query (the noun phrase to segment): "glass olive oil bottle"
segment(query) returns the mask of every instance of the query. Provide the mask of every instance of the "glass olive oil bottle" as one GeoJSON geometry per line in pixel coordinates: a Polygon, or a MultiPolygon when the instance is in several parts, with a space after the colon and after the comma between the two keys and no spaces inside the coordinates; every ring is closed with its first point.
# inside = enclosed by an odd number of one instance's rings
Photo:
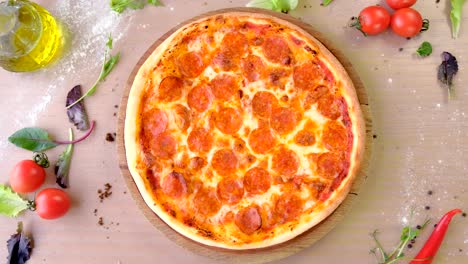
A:
{"type": "Polygon", "coordinates": [[[49,12],[38,4],[24,0],[12,0],[0,3],[0,66],[9,71],[20,72],[34,71],[48,65],[60,56],[63,46],[63,33],[60,26],[49,12]]]}

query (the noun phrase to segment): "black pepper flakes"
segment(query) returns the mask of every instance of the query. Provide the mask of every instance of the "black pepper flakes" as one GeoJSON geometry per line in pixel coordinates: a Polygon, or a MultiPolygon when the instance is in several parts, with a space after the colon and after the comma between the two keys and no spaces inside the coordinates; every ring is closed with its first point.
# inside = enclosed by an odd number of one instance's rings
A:
{"type": "Polygon", "coordinates": [[[462,214],[462,217],[466,217],[467,215],[466,211],[465,213],[464,211],[462,214]]]}
{"type": "Polygon", "coordinates": [[[425,206],[425,210],[430,210],[430,206],[425,206]]]}
{"type": "Polygon", "coordinates": [[[403,48],[399,48],[399,52],[402,52],[403,50],[403,48]]]}
{"type": "Polygon", "coordinates": [[[98,189],[98,196],[100,200],[101,204],[102,203],[104,199],[108,198],[112,193],[111,189],[112,187],[113,186],[108,183],[107,182],[104,186],[104,190],[98,189]]]}
{"type": "Polygon", "coordinates": [[[432,195],[433,193],[432,189],[431,191],[430,189],[427,193],[428,195],[432,195]]]}
{"type": "Polygon", "coordinates": [[[376,133],[375,135],[374,133],[373,138],[376,139],[377,137],[376,133]]]}
{"type": "Polygon", "coordinates": [[[417,225],[416,228],[420,230],[422,227],[421,225],[417,225]]]}
{"type": "Polygon", "coordinates": [[[103,226],[104,224],[103,218],[101,217],[99,217],[98,224],[98,225],[103,226]]]}
{"type": "Polygon", "coordinates": [[[412,244],[408,244],[407,246],[408,248],[412,248],[414,246],[412,244]]]}

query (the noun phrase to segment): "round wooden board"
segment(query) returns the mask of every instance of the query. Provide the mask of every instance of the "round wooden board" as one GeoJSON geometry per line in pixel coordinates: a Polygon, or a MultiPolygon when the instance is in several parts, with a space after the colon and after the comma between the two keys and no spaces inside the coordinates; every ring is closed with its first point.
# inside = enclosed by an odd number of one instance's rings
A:
{"type": "Polygon", "coordinates": [[[229,8],[206,13],[179,24],[161,37],[146,51],[135,66],[127,81],[120,105],[117,133],[117,149],[119,160],[119,166],[123,177],[132,196],[147,219],[170,239],[182,247],[196,253],[219,261],[231,263],[263,263],[284,258],[312,245],[328,233],[342,220],[353,204],[357,194],[362,183],[367,177],[368,168],[372,146],[372,122],[368,104],[368,98],[363,84],[351,64],[342,53],[338,50],[319,32],[309,25],[288,15],[257,8],[229,8]],[[366,148],[361,168],[351,189],[351,193],[333,213],[322,222],[296,238],[281,244],[263,249],[235,251],[206,246],[189,239],[175,231],[159,218],[147,205],[143,199],[128,169],[124,141],[124,128],[128,96],[135,77],[139,69],[154,50],[167,38],[179,28],[198,19],[227,12],[262,13],[288,21],[298,26],[312,35],[328,48],[343,65],[354,83],[366,124],[366,148]]]}

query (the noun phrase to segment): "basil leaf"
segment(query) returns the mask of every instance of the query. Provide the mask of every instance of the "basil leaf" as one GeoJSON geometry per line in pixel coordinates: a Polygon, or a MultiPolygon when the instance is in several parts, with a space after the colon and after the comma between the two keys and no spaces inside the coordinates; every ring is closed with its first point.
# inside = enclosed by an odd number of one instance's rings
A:
{"type": "Polygon", "coordinates": [[[128,8],[136,10],[136,9],[140,9],[144,8],[146,4],[150,4],[156,6],[162,6],[162,3],[158,0],[146,0],[148,1],[142,0],[111,0],[110,5],[112,10],[113,10],[118,13],[122,13],[124,11],[128,8]]]}
{"type": "Polygon", "coordinates": [[[458,71],[458,64],[457,60],[451,53],[447,52],[443,52],[442,55],[443,60],[438,70],[438,79],[444,84],[448,85],[449,87],[453,85],[452,84],[453,77],[458,71]]]}
{"type": "MultiPolygon", "coordinates": [[[[110,57],[105,63],[102,71],[99,77],[99,81],[101,81],[105,79],[109,74],[115,66],[119,61],[120,57],[120,51],[117,55],[113,56],[110,57]]],[[[91,95],[90,93],[89,95],[91,95]]]]}
{"type": "Polygon", "coordinates": [[[22,231],[22,224],[20,221],[18,224],[17,233],[11,236],[7,243],[8,255],[9,253],[7,264],[23,264],[27,262],[30,258],[31,252],[32,250],[31,239],[26,236],[22,231]]]}
{"type": "Polygon", "coordinates": [[[461,22],[462,18],[462,11],[465,0],[451,0],[451,11],[450,16],[452,27],[452,36],[454,39],[458,37],[461,22]]]}
{"type": "Polygon", "coordinates": [[[254,7],[266,9],[286,13],[293,9],[297,8],[298,2],[298,0],[253,0],[246,4],[247,7],[254,7]]]}
{"type": "Polygon", "coordinates": [[[274,10],[275,7],[272,0],[254,0],[247,3],[246,7],[254,7],[266,9],[270,10],[274,10]]]}
{"type": "Polygon", "coordinates": [[[8,138],[8,141],[12,143],[21,148],[32,151],[37,152],[41,152],[46,150],[57,146],[58,144],[54,142],[46,131],[40,128],[32,127],[24,128],[17,131],[8,138]]]}
{"type": "Polygon", "coordinates": [[[416,52],[421,56],[424,57],[429,56],[432,52],[432,45],[428,42],[424,41],[417,50],[416,52]]]}
{"type": "Polygon", "coordinates": [[[15,217],[21,212],[29,208],[29,202],[21,197],[17,193],[13,192],[11,188],[0,184],[0,214],[2,214],[11,217],[15,217]]]}
{"type": "MultiPolygon", "coordinates": [[[[80,101],[74,105],[70,108],[67,109],[67,115],[70,122],[74,124],[76,128],[82,131],[85,131],[89,129],[89,122],[85,107],[83,101],[80,101]]],[[[68,92],[66,100],[66,108],[71,104],[76,101],[82,96],[81,87],[80,85],[77,85],[68,92]]]]}
{"type": "MultiPolygon", "coordinates": [[[[63,188],[67,188],[68,186],[69,172],[72,154],[73,152],[73,144],[69,144],[63,153],[60,155],[55,167],[54,171],[56,175],[56,182],[59,186],[63,188]]],[[[71,128],[69,131],[69,140],[73,142],[73,132],[71,128]]]]}
{"type": "Polygon", "coordinates": [[[332,0],[323,0],[322,2],[322,6],[327,6],[332,2],[334,1],[332,0]]]}

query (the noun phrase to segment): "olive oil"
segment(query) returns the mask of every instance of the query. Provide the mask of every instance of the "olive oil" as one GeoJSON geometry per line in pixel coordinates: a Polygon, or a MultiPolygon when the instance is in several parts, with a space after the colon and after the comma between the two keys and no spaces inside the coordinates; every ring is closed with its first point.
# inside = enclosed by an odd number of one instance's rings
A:
{"type": "Polygon", "coordinates": [[[62,52],[63,46],[63,30],[51,14],[45,9],[39,5],[25,0],[18,0],[7,3],[1,3],[0,9],[5,9],[10,8],[10,11],[0,12],[0,66],[7,70],[11,71],[20,72],[33,71],[46,66],[53,62],[59,57],[62,52]],[[13,23],[14,25],[9,32],[5,32],[13,23]],[[11,17],[11,12],[14,12],[15,18],[11,17]]]}

